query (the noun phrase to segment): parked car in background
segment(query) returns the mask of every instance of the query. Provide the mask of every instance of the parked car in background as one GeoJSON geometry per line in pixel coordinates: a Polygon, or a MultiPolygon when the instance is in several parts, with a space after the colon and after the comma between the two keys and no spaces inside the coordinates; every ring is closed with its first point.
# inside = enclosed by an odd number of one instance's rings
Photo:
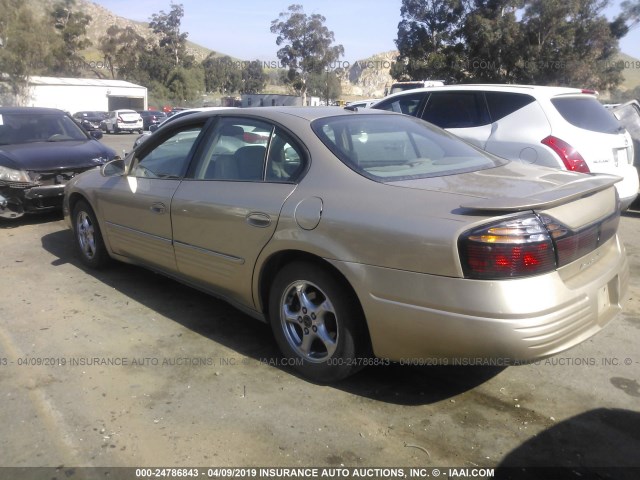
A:
{"type": "Polygon", "coordinates": [[[181,112],[186,110],[190,110],[190,108],[186,107],[175,107],[166,112],[167,117],[171,117],[181,112]]]}
{"type": "Polygon", "coordinates": [[[380,100],[381,99],[366,99],[364,100],[360,100],[349,102],[346,105],[353,108],[368,108],[372,105],[380,100]]]}
{"type": "Polygon", "coordinates": [[[401,81],[392,83],[391,87],[385,89],[385,96],[409,90],[420,88],[439,86],[445,85],[444,81],[440,80],[423,80],[419,81],[401,81]]]}
{"type": "Polygon", "coordinates": [[[236,108],[234,107],[197,107],[199,108],[185,109],[181,109],[163,119],[159,124],[151,125],[148,131],[143,132],[140,136],[138,136],[134,142],[133,147],[134,149],[148,138],[148,136],[155,132],[158,128],[185,116],[193,114],[198,112],[216,110],[223,109],[236,108]]]}
{"type": "Polygon", "coordinates": [[[411,117],[368,109],[272,107],[206,111],[189,115],[164,125],[124,160],[116,160],[72,179],[67,186],[64,212],[82,263],[97,269],[112,259],[142,265],[221,297],[254,317],[270,323],[281,352],[302,374],[316,381],[331,382],[346,377],[362,367],[393,361],[500,359],[504,363],[538,359],[559,353],[593,336],[615,317],[627,295],[629,272],[624,247],[617,235],[620,212],[614,176],[590,176],[508,161],[489,154],[436,127],[411,117]]]}
{"type": "Polygon", "coordinates": [[[73,116],[80,124],[85,130],[90,131],[102,131],[104,128],[104,120],[108,117],[108,112],[98,111],[81,111],[73,114],[73,116]]]}
{"type": "Polygon", "coordinates": [[[148,110],[138,111],[143,120],[143,130],[149,130],[152,125],[156,125],[160,124],[163,120],[167,118],[167,114],[165,112],[148,110]]]}
{"type": "Polygon", "coordinates": [[[0,217],[12,219],[22,217],[24,213],[43,212],[61,208],[65,184],[77,174],[104,164],[115,157],[116,153],[93,138],[99,131],[92,130],[90,135],[84,130],[68,115],[62,111],[54,109],[36,108],[0,107],[0,217]]]}
{"type": "Polygon", "coordinates": [[[143,120],[139,113],[133,110],[121,109],[109,112],[108,116],[104,121],[104,126],[106,133],[111,133],[116,134],[124,131],[130,133],[136,131],[141,134],[143,131],[143,120]]]}
{"type": "Polygon", "coordinates": [[[633,165],[634,149],[631,137],[621,124],[598,102],[596,93],[589,90],[554,87],[508,85],[452,85],[413,90],[392,95],[373,105],[372,108],[397,112],[421,118],[440,127],[489,152],[508,159],[584,173],[602,173],[616,175],[623,178],[616,186],[622,202],[622,208],[626,209],[637,196],[639,184],[637,171],[633,165]]]}

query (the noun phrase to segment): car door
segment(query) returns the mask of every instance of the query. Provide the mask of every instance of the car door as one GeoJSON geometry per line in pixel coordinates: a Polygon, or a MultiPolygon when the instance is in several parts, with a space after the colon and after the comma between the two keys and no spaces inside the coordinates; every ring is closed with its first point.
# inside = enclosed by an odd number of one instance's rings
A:
{"type": "Polygon", "coordinates": [[[171,205],[174,245],[178,269],[180,274],[228,299],[253,308],[251,282],[257,257],[274,233],[283,203],[296,187],[295,181],[304,167],[306,158],[299,143],[282,129],[261,120],[238,117],[222,117],[203,144],[189,173],[177,189],[171,205]]]}
{"type": "Polygon", "coordinates": [[[135,153],[127,175],[113,178],[108,188],[102,189],[97,203],[105,222],[105,234],[114,253],[137,260],[142,263],[167,271],[176,271],[176,264],[172,241],[172,228],[170,212],[171,200],[182,179],[204,126],[204,119],[198,122],[182,126],[151,140],[135,153]]]}
{"type": "Polygon", "coordinates": [[[491,123],[483,93],[479,91],[439,91],[431,94],[422,114],[422,119],[434,124],[481,148],[485,148],[486,143],[491,134],[491,123]]]}
{"type": "Polygon", "coordinates": [[[486,91],[485,95],[492,122],[492,132],[484,147],[486,151],[508,159],[548,166],[557,167],[557,160],[546,161],[545,145],[540,141],[551,134],[551,127],[544,111],[534,97],[526,93],[522,93],[499,91],[486,91]]]}

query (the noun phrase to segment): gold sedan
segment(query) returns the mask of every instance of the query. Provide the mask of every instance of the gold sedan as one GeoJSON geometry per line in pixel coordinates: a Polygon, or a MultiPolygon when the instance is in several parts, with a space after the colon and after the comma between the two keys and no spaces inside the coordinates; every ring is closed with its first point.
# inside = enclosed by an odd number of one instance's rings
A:
{"type": "Polygon", "coordinates": [[[594,335],[620,312],[628,281],[628,263],[618,235],[619,203],[614,185],[618,177],[587,175],[510,162],[486,153],[419,119],[387,112],[336,108],[270,108],[198,112],[159,129],[124,160],[117,160],[73,178],[66,187],[64,209],[81,261],[89,267],[102,267],[112,259],[145,266],[224,299],[255,318],[269,322],[283,354],[305,377],[322,382],[336,381],[379,361],[417,362],[435,358],[457,365],[496,360],[502,365],[534,360],[558,353],[594,335]]]}

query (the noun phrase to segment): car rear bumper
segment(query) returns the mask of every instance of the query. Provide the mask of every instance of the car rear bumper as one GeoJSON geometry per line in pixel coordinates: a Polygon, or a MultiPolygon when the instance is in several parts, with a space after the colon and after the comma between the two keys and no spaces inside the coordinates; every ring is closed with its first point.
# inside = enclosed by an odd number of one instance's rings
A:
{"type": "Polygon", "coordinates": [[[474,364],[480,360],[499,359],[506,365],[535,360],[550,356],[577,345],[597,333],[621,311],[621,303],[627,289],[629,272],[624,248],[618,238],[614,238],[598,250],[597,255],[580,265],[571,267],[571,276],[565,279],[562,271],[518,280],[484,281],[436,276],[369,266],[335,263],[350,278],[358,278],[360,283],[353,282],[364,310],[375,355],[395,361],[414,361],[418,359],[444,359],[461,364],[474,364]]]}
{"type": "Polygon", "coordinates": [[[117,123],[116,126],[119,130],[128,130],[135,131],[144,129],[142,124],[137,124],[131,123],[133,124],[121,123],[117,123]]]}

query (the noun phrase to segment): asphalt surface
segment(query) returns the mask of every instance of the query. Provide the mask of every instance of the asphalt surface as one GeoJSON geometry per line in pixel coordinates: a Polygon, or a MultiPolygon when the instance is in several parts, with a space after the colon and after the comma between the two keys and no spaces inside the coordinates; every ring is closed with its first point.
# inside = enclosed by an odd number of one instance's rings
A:
{"type": "MultiPolygon", "coordinates": [[[[502,466],[605,467],[604,478],[639,478],[640,456],[640,211],[629,211],[621,220],[620,230],[631,264],[631,281],[625,312],[596,337],[561,355],[535,364],[517,367],[373,366],[334,386],[317,385],[300,378],[286,365],[282,365],[269,327],[250,318],[226,304],[144,269],[118,264],[99,272],[84,269],[72,249],[72,236],[59,215],[37,216],[0,224],[0,278],[3,286],[0,307],[0,426],[0,467],[224,467],[275,466],[492,468],[502,466]],[[611,467],[639,467],[634,472],[611,467]]],[[[105,135],[104,143],[128,150],[136,135],[105,135]]],[[[57,476],[46,470],[44,478],[75,477],[78,472],[61,470],[57,476]]],[[[15,473],[5,469],[6,479],[15,473]]]]}

